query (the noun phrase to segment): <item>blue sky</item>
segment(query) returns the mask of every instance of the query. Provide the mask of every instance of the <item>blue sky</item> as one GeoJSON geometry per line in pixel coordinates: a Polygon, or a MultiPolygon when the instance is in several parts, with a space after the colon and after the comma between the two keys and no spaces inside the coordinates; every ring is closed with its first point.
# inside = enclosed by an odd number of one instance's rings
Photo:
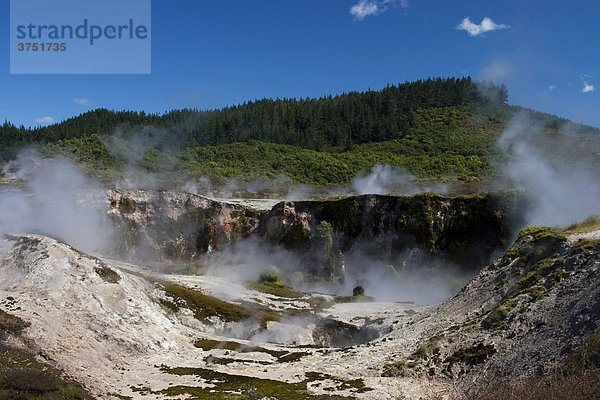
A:
{"type": "Polygon", "coordinates": [[[0,0],[0,119],[31,126],[62,120],[94,108],[164,112],[171,109],[189,107],[204,109],[217,108],[263,97],[314,97],[356,90],[379,89],[388,84],[439,76],[469,76],[506,84],[509,90],[509,102],[600,127],[600,26],[597,21],[600,11],[600,2],[585,1],[383,0],[223,1],[185,0],[152,0],[152,73],[147,75],[10,75],[9,0],[0,0]]]}

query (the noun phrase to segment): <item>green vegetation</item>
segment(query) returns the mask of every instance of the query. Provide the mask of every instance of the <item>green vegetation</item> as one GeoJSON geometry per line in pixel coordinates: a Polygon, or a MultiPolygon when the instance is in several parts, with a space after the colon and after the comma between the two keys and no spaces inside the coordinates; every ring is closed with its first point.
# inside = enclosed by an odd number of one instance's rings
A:
{"type": "Polygon", "coordinates": [[[50,126],[28,129],[6,122],[0,126],[0,162],[11,159],[24,145],[39,144],[45,156],[63,155],[87,166],[89,170],[109,180],[117,178],[125,166],[186,179],[199,176],[209,176],[218,182],[227,177],[289,177],[293,182],[322,184],[347,183],[360,171],[368,171],[377,163],[402,167],[422,178],[474,179],[487,176],[491,173],[490,160],[495,157],[494,138],[502,129],[507,95],[505,87],[490,87],[488,91],[497,93],[494,98],[480,96],[477,85],[469,78],[439,78],[388,86],[380,91],[355,92],[315,99],[265,99],[213,111],[175,110],[162,115],[126,111],[120,112],[98,109],[50,126]]]}
{"type": "Polygon", "coordinates": [[[483,320],[482,324],[484,328],[493,328],[500,329],[505,327],[505,321],[508,315],[515,306],[499,304],[494,308],[490,311],[486,318],[483,320]]]}
{"type": "Polygon", "coordinates": [[[231,341],[221,341],[209,339],[199,339],[194,343],[195,347],[203,349],[205,351],[209,351],[215,349],[221,349],[235,351],[241,353],[259,352],[266,353],[276,358],[280,358],[281,357],[290,354],[288,351],[283,351],[269,350],[265,348],[257,346],[252,345],[248,345],[237,342],[231,341]]]}
{"type": "Polygon", "coordinates": [[[211,384],[210,388],[203,388],[187,386],[173,386],[158,392],[152,392],[147,389],[136,389],[152,394],[159,394],[169,396],[189,395],[191,399],[243,399],[276,398],[295,400],[308,399],[342,399],[347,397],[330,395],[322,396],[311,394],[308,389],[309,385],[314,385],[321,381],[328,380],[333,381],[335,386],[326,390],[343,390],[355,393],[362,393],[372,390],[365,386],[362,379],[346,380],[334,377],[326,374],[314,372],[307,372],[305,380],[295,383],[290,383],[268,379],[264,379],[224,373],[201,368],[192,368],[180,367],[170,368],[162,365],[161,370],[176,375],[194,375],[211,384]]]}
{"type": "Polygon", "coordinates": [[[600,214],[590,216],[583,221],[578,223],[573,224],[565,228],[564,233],[567,234],[573,234],[586,233],[598,230],[600,230],[600,214]]]}
{"type": "Polygon", "coordinates": [[[365,296],[365,291],[363,287],[361,286],[357,286],[353,288],[353,296],[365,296]]]}
{"type": "MultiPolygon", "coordinates": [[[[286,177],[296,183],[319,184],[347,184],[360,172],[368,171],[376,164],[387,164],[405,169],[421,179],[479,180],[493,174],[492,164],[504,158],[494,143],[512,114],[525,111],[549,132],[555,132],[566,120],[505,104],[508,96],[504,86],[487,85],[485,97],[480,94],[479,85],[468,78],[429,79],[388,86],[378,91],[354,92],[314,99],[263,99],[217,110],[203,111],[187,109],[170,111],[162,115],[128,111],[119,112],[97,109],[53,125],[29,129],[15,126],[7,121],[0,127],[0,163],[13,158],[22,147],[34,144],[39,145],[44,156],[67,156],[87,166],[89,170],[107,180],[118,179],[125,168],[160,174],[168,181],[207,177],[218,183],[229,177],[286,177]]],[[[576,126],[582,132],[599,132],[591,127],[576,126]]]]}
{"type": "MultiPolygon", "coordinates": [[[[0,338],[7,334],[11,334],[16,335],[20,334],[22,330],[26,328],[29,324],[18,317],[0,310],[0,338]]],[[[11,300],[12,298],[7,299],[11,300]]]]}
{"type": "Polygon", "coordinates": [[[273,285],[274,286],[284,287],[285,283],[282,281],[278,271],[274,270],[265,270],[260,272],[258,282],[261,283],[269,283],[273,285]]]}
{"type": "Polygon", "coordinates": [[[232,321],[237,322],[252,318],[260,322],[260,326],[264,329],[269,321],[279,321],[281,317],[279,315],[268,312],[254,310],[234,304],[226,302],[191,289],[175,284],[167,282],[160,282],[167,294],[174,301],[163,301],[162,304],[173,310],[177,310],[181,304],[193,311],[195,317],[202,321],[206,321],[211,317],[217,317],[227,321],[232,321]]]}
{"type": "Polygon", "coordinates": [[[221,341],[209,339],[199,339],[194,343],[195,347],[208,351],[215,349],[219,349],[230,350],[242,353],[257,352],[261,352],[269,354],[274,357],[277,358],[290,353],[287,351],[281,351],[269,350],[265,348],[257,346],[252,345],[248,345],[237,342],[231,341],[221,341]]]}
{"type": "Polygon", "coordinates": [[[49,366],[36,361],[35,356],[19,349],[12,348],[4,343],[6,335],[18,336],[29,324],[18,317],[0,310],[0,399],[12,399],[35,400],[39,399],[60,400],[85,400],[93,398],[77,384],[66,377],[59,371],[49,366]]]}
{"type": "Polygon", "coordinates": [[[578,251],[593,251],[597,253],[600,251],[600,240],[596,239],[580,239],[575,243],[574,248],[578,251]]]}
{"type": "MultiPolygon", "coordinates": [[[[208,339],[200,339],[195,342],[195,347],[208,351],[215,349],[221,349],[233,351],[240,353],[260,352],[268,354],[277,359],[278,363],[294,362],[305,356],[309,354],[304,351],[295,352],[272,350],[257,346],[244,344],[231,341],[220,341],[208,339]]],[[[220,363],[225,364],[238,361],[241,362],[249,362],[251,361],[231,358],[221,358],[209,356],[212,363],[220,363]]]]}
{"type": "Polygon", "coordinates": [[[504,381],[492,379],[481,380],[474,385],[469,386],[468,391],[457,395],[454,399],[469,400],[570,400],[574,398],[581,399],[600,399],[600,332],[596,331],[595,333],[588,335],[585,344],[571,353],[558,368],[553,369],[550,373],[546,372],[543,376],[536,376],[520,382],[516,385],[511,385],[504,381]]]}
{"type": "Polygon", "coordinates": [[[516,283],[515,288],[516,292],[514,294],[515,296],[522,293],[531,288],[543,279],[547,277],[550,271],[554,270],[555,258],[557,257],[549,257],[541,260],[531,267],[531,269],[516,283]]]}
{"type": "Polygon", "coordinates": [[[84,400],[93,398],[77,384],[66,377],[59,371],[49,366],[37,362],[33,356],[22,351],[14,350],[0,343],[0,399],[12,399],[35,400],[39,399],[60,400],[84,400]]]}
{"type": "Polygon", "coordinates": [[[546,226],[531,226],[523,228],[519,233],[518,236],[519,239],[523,237],[529,235],[533,235],[535,238],[535,235],[542,233],[547,232],[551,230],[551,228],[546,226]]]}
{"type": "Polygon", "coordinates": [[[504,260],[509,262],[516,258],[518,259],[516,266],[519,269],[515,271],[519,276],[524,268],[528,268],[556,253],[562,244],[566,241],[566,237],[559,231],[548,227],[530,227],[522,230],[519,235],[519,240],[527,236],[532,236],[532,239],[521,242],[517,242],[513,248],[506,252],[504,256],[504,260]]]}
{"type": "Polygon", "coordinates": [[[207,351],[215,349],[223,349],[228,350],[243,351],[244,348],[249,348],[238,342],[230,341],[221,341],[209,339],[199,339],[194,343],[195,347],[200,348],[203,350],[207,351]]]}
{"type": "MultiPolygon", "coordinates": [[[[548,227],[533,226],[522,229],[518,236],[519,239],[513,248],[506,252],[504,256],[504,263],[512,263],[514,259],[518,260],[514,264],[512,275],[519,278],[512,286],[499,304],[487,313],[482,322],[482,327],[490,329],[504,329],[506,325],[506,320],[512,309],[516,307],[519,302],[516,298],[521,295],[527,294],[530,302],[534,302],[545,294],[549,288],[560,281],[565,272],[562,268],[564,261],[557,255],[560,248],[567,238],[562,235],[562,231],[548,227]]],[[[496,288],[501,289],[509,282],[504,278],[496,288]]]]}
{"type": "Polygon", "coordinates": [[[439,354],[440,350],[438,344],[442,338],[441,336],[434,336],[425,343],[415,350],[411,356],[414,359],[427,359],[431,354],[435,355],[439,354]]]}
{"type": "Polygon", "coordinates": [[[383,370],[382,376],[387,377],[393,377],[404,376],[406,368],[411,368],[417,365],[412,362],[410,367],[407,362],[402,360],[397,362],[384,365],[383,370]]]}
{"type": "Polygon", "coordinates": [[[131,212],[135,210],[136,206],[136,202],[135,201],[131,199],[126,197],[122,197],[119,202],[118,209],[120,213],[126,214],[131,212]]]}
{"type": "Polygon", "coordinates": [[[443,337],[439,335],[431,337],[431,338],[416,349],[407,360],[402,360],[384,365],[382,376],[392,377],[401,376],[406,376],[409,369],[413,369],[420,365],[424,360],[425,362],[432,356],[434,361],[439,362],[440,350],[439,343],[443,337]]]}
{"type": "Polygon", "coordinates": [[[305,296],[303,293],[293,290],[285,286],[281,286],[278,282],[282,281],[268,282],[260,282],[250,281],[246,283],[249,288],[260,292],[265,293],[284,298],[301,298],[305,296]]]}
{"type": "Polygon", "coordinates": [[[100,266],[95,269],[95,272],[105,281],[109,283],[117,283],[119,282],[121,278],[119,274],[115,271],[102,263],[100,266]]]}
{"type": "MultiPolygon", "coordinates": [[[[563,245],[567,239],[564,235],[593,231],[599,222],[597,216],[592,216],[584,221],[562,229],[546,227],[533,226],[522,229],[514,247],[505,253],[503,263],[513,263],[512,277],[517,278],[499,303],[494,308],[490,310],[482,321],[482,327],[490,329],[505,329],[509,313],[522,302],[534,302],[545,295],[567,275],[571,273],[566,265],[565,257],[569,257],[569,254],[559,256],[559,252],[564,251],[563,245]],[[518,298],[522,295],[528,296],[518,298]]],[[[581,239],[572,246],[574,254],[590,253],[597,254],[600,249],[600,240],[581,239]]],[[[510,282],[506,279],[502,279],[496,287],[498,290],[502,289],[510,282]]]]}
{"type": "Polygon", "coordinates": [[[479,364],[483,362],[492,355],[496,352],[493,344],[487,345],[482,344],[484,343],[478,343],[477,345],[469,346],[471,347],[462,348],[453,353],[454,354],[444,360],[444,362],[451,364],[461,362],[471,365],[479,364]]]}

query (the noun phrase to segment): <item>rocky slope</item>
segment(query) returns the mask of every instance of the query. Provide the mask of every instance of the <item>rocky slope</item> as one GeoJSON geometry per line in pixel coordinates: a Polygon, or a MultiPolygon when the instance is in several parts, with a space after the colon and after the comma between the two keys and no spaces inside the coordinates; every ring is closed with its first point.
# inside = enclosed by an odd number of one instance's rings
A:
{"type": "Polygon", "coordinates": [[[495,380],[517,383],[532,376],[547,374],[559,367],[566,356],[583,343],[586,335],[595,331],[600,317],[600,231],[566,237],[548,228],[533,227],[522,231],[519,238],[510,250],[486,267],[458,294],[430,310],[430,315],[415,324],[435,327],[414,351],[384,367],[384,375],[417,377],[436,376],[469,386],[474,383],[495,380]]]}
{"type": "Polygon", "coordinates": [[[0,241],[0,308],[31,324],[19,335],[9,335],[10,343],[32,343],[38,358],[66,372],[99,398],[176,398],[184,393],[193,398],[226,398],[236,391],[244,398],[276,397],[289,399],[350,397],[365,398],[416,398],[447,395],[480,380],[499,379],[514,381],[552,368],[584,340],[584,335],[594,329],[600,315],[600,231],[565,237],[544,227],[524,231],[510,250],[483,269],[461,292],[437,306],[420,307],[401,303],[339,303],[332,296],[301,293],[257,285],[248,285],[210,276],[164,275],[131,264],[88,256],[54,239],[33,235],[11,236],[0,241]]]}

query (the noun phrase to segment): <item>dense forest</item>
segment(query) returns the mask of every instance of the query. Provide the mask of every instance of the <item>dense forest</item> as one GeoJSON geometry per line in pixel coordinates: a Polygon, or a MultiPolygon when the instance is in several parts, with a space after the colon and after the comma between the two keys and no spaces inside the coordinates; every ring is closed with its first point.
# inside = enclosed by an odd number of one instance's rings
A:
{"type": "MultiPolygon", "coordinates": [[[[116,178],[125,167],[133,167],[156,173],[184,173],[185,178],[205,176],[215,179],[231,177],[267,177],[286,176],[296,182],[325,184],[349,182],[358,172],[368,170],[375,164],[380,163],[403,167],[422,179],[479,179],[491,173],[491,160],[499,155],[493,144],[513,108],[506,105],[508,97],[506,87],[485,83],[478,83],[466,78],[429,79],[388,86],[378,91],[353,92],[314,99],[264,99],[216,110],[174,110],[161,115],[130,111],[94,110],[56,124],[30,129],[15,126],[7,121],[0,127],[0,163],[12,159],[23,146],[35,144],[48,156],[61,154],[69,156],[111,179],[116,178]]],[[[548,119],[548,128],[563,122],[558,117],[548,119]]]]}

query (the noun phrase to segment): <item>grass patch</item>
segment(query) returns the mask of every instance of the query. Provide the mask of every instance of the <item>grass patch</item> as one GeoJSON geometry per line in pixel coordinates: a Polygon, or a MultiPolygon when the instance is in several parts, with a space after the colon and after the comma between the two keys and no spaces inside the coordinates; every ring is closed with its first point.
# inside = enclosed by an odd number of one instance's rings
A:
{"type": "Polygon", "coordinates": [[[305,296],[303,293],[293,290],[285,286],[281,286],[275,282],[262,282],[248,281],[247,284],[248,288],[264,293],[272,295],[279,297],[288,298],[301,298],[305,296]]]}
{"type": "Polygon", "coordinates": [[[493,309],[489,312],[487,317],[483,320],[482,324],[484,328],[503,328],[505,325],[505,320],[509,313],[514,307],[500,304],[493,309]]]}
{"type": "Polygon", "coordinates": [[[225,357],[218,357],[210,355],[206,357],[205,356],[204,360],[207,364],[226,365],[236,362],[245,363],[265,365],[273,364],[271,362],[265,361],[252,360],[235,358],[225,357]]]}
{"type": "Polygon", "coordinates": [[[545,226],[532,226],[524,228],[520,231],[518,235],[518,239],[522,238],[529,235],[533,236],[532,242],[537,242],[542,239],[549,238],[554,239],[557,241],[562,242],[566,241],[566,237],[563,234],[563,230],[553,228],[545,226]]]}
{"type": "Polygon", "coordinates": [[[361,393],[372,390],[365,386],[362,379],[350,380],[344,380],[320,373],[308,372],[304,380],[296,383],[289,383],[268,379],[264,379],[224,373],[202,368],[192,368],[180,367],[170,368],[162,365],[161,370],[165,372],[177,375],[193,375],[201,378],[213,387],[202,389],[204,388],[185,386],[175,386],[153,393],[170,396],[188,395],[192,399],[249,399],[272,398],[295,400],[312,399],[341,399],[347,397],[330,395],[323,396],[311,394],[308,389],[309,384],[323,380],[333,380],[336,384],[335,390],[346,390],[356,393],[361,393]]]}
{"type": "Polygon", "coordinates": [[[546,278],[553,269],[555,261],[554,257],[552,257],[541,260],[534,265],[527,274],[518,281],[515,286],[515,292],[512,297],[522,293],[528,289],[535,285],[543,279],[546,278]]]}
{"type": "Polygon", "coordinates": [[[600,214],[596,214],[591,216],[590,216],[583,221],[570,225],[564,229],[564,234],[576,234],[592,232],[600,229],[600,214]]]}
{"type": "Polygon", "coordinates": [[[261,328],[265,329],[268,321],[280,321],[281,317],[273,313],[254,310],[224,301],[180,285],[175,284],[168,282],[161,282],[168,296],[174,299],[174,304],[170,307],[178,307],[183,304],[193,312],[195,317],[201,321],[208,322],[210,317],[217,317],[229,322],[238,322],[249,319],[254,319],[259,321],[261,328]]]}
{"type": "MultiPolygon", "coordinates": [[[[0,342],[0,399],[36,400],[40,399],[61,400],[85,400],[93,398],[76,383],[65,376],[58,370],[50,366],[38,362],[33,355],[21,350],[12,348],[0,342]]],[[[0,339],[6,335],[19,335],[29,324],[18,317],[0,310],[0,339]]]]}
{"type": "Polygon", "coordinates": [[[120,275],[115,271],[107,266],[103,264],[99,267],[95,267],[95,272],[105,281],[109,283],[118,283],[121,279],[120,275]]]}
{"type": "Polygon", "coordinates": [[[276,270],[264,270],[260,272],[258,282],[261,283],[269,283],[275,286],[284,287],[285,283],[281,280],[281,278],[279,274],[276,270]]]}
{"type": "Polygon", "coordinates": [[[22,351],[13,349],[0,343],[0,399],[36,400],[40,399],[61,400],[88,400],[93,398],[76,383],[65,376],[59,371],[50,366],[37,362],[33,356],[22,351]]]}
{"type": "Polygon", "coordinates": [[[471,365],[482,363],[488,358],[496,352],[493,344],[487,345],[482,344],[484,343],[480,343],[473,346],[459,349],[449,357],[443,361],[450,364],[461,362],[471,365]]]}
{"type": "Polygon", "coordinates": [[[29,323],[24,321],[20,318],[4,311],[0,309],[0,334],[12,334],[17,335],[21,333],[23,329],[24,329],[30,325],[29,323]]]}
{"type": "Polygon", "coordinates": [[[407,367],[407,362],[403,360],[397,362],[384,365],[382,376],[387,377],[395,377],[404,376],[406,367],[407,367]]]}
{"type": "Polygon", "coordinates": [[[529,235],[533,235],[534,237],[539,234],[542,233],[546,232],[551,231],[552,228],[545,226],[530,226],[525,228],[524,228],[519,232],[518,237],[519,239],[525,236],[529,235]]]}
{"type": "Polygon", "coordinates": [[[580,239],[575,243],[574,248],[577,251],[582,251],[580,252],[589,251],[598,251],[600,247],[600,240],[595,239],[580,239]]]}
{"type": "Polygon", "coordinates": [[[412,358],[417,359],[426,359],[431,354],[439,354],[440,348],[439,350],[438,344],[442,337],[443,336],[434,336],[425,343],[415,350],[411,356],[412,358]]]}

